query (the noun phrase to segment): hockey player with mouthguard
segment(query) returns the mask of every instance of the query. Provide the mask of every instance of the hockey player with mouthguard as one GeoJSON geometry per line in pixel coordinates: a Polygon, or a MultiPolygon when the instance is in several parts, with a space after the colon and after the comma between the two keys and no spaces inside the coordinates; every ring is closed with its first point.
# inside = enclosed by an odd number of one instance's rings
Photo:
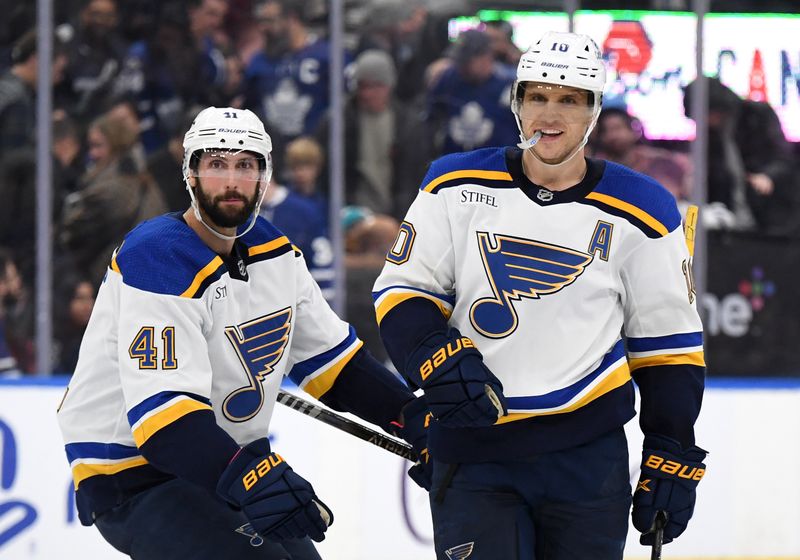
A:
{"type": "Polygon", "coordinates": [[[675,199],[653,179],[611,162],[586,158],[583,150],[601,108],[606,73],[598,47],[588,36],[553,32],[545,34],[520,60],[510,103],[521,133],[520,145],[447,155],[433,162],[388,257],[373,294],[382,337],[396,367],[414,387],[422,388],[434,418],[428,440],[434,481],[430,495],[437,559],[504,560],[622,559],[632,501],[634,524],[645,544],[652,542],[657,511],[666,513],[665,543],[681,535],[693,512],[696,486],[703,475],[705,451],[695,445],[694,425],[701,406],[705,375],[701,323],[696,309],[689,255],[675,199]],[[632,498],[624,424],[634,416],[634,381],[641,392],[640,426],[644,434],[642,474],[632,498]]]}

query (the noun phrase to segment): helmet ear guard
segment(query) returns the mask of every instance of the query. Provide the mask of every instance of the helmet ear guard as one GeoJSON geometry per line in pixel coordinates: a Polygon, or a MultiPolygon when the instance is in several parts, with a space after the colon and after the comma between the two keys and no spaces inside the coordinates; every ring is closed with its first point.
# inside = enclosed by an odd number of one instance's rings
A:
{"type": "Polygon", "coordinates": [[[182,165],[184,182],[190,196],[193,209],[196,217],[210,232],[221,239],[232,240],[245,234],[254,226],[257,217],[272,174],[271,139],[265,130],[263,123],[252,111],[232,108],[208,107],[199,113],[186,133],[183,140],[184,156],[182,165]],[[190,179],[193,173],[198,168],[200,153],[207,150],[218,150],[238,152],[245,151],[255,153],[262,171],[259,181],[260,194],[248,227],[243,231],[234,236],[225,235],[217,231],[203,220],[190,179]]]}

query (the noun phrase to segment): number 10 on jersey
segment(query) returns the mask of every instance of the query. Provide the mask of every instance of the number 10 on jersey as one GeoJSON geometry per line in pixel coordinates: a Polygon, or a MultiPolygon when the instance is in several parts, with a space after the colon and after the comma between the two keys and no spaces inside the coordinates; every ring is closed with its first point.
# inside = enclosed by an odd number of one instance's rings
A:
{"type": "MultiPolygon", "coordinates": [[[[141,370],[147,370],[158,369],[158,349],[155,343],[155,327],[145,326],[140,329],[134,338],[129,348],[129,357],[134,360],[138,360],[138,368],[141,370]]],[[[167,326],[161,332],[161,338],[163,345],[163,358],[161,361],[161,369],[168,370],[177,368],[177,360],[175,356],[175,328],[172,326],[167,326]]]]}

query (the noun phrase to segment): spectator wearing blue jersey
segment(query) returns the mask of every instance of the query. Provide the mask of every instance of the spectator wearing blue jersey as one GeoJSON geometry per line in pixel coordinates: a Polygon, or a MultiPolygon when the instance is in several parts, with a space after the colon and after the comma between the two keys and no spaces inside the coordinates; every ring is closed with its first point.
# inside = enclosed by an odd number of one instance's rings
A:
{"type": "Polygon", "coordinates": [[[325,299],[330,302],[334,296],[334,284],[333,253],[327,231],[327,220],[319,205],[282,185],[272,182],[265,195],[260,214],[287,236],[292,243],[300,249],[310,273],[319,286],[325,299]]]}
{"type": "Polygon", "coordinates": [[[510,89],[514,79],[513,73],[495,63],[489,36],[479,30],[468,30],[460,35],[450,53],[454,65],[444,71],[429,91],[427,103],[430,121],[436,132],[437,147],[442,154],[470,150],[483,147],[505,145],[514,143],[518,135],[514,119],[509,110],[510,89]]]}
{"type": "Polygon", "coordinates": [[[141,121],[141,140],[148,155],[167,143],[171,135],[179,125],[186,106],[203,100],[204,88],[198,88],[198,82],[201,78],[201,57],[193,42],[185,6],[174,2],[162,4],[155,26],[147,38],[132,44],[128,51],[119,76],[114,85],[113,93],[114,97],[126,97],[133,100],[141,121]]]}
{"type": "Polygon", "coordinates": [[[103,109],[105,98],[110,94],[114,81],[120,70],[126,50],[126,45],[118,30],[118,8],[116,0],[85,0],[76,22],[63,24],[57,27],[56,34],[65,44],[66,60],[65,78],[54,93],[59,102],[73,117],[88,121],[98,116],[103,109]]]}
{"type": "Polygon", "coordinates": [[[189,28],[199,54],[202,83],[212,91],[225,87],[227,80],[228,66],[224,52],[229,41],[222,28],[228,9],[227,0],[189,0],[188,5],[188,12],[189,28]]]}
{"type": "Polygon", "coordinates": [[[329,70],[331,51],[328,41],[314,36],[308,29],[302,4],[288,0],[266,0],[256,7],[255,12],[263,31],[266,48],[253,57],[245,71],[245,107],[251,109],[263,118],[271,132],[275,146],[275,167],[278,174],[284,167],[280,158],[283,146],[296,137],[314,132],[329,103],[329,70]]]}

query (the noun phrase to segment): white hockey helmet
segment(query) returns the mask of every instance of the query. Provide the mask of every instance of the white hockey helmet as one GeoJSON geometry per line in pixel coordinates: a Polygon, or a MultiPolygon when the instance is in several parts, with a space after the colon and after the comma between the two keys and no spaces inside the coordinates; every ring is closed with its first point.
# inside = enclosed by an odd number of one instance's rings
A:
{"type": "Polygon", "coordinates": [[[242,236],[252,228],[259,213],[261,204],[272,174],[272,163],[271,156],[272,144],[270,136],[266,133],[263,123],[252,111],[244,109],[208,107],[198,114],[184,137],[183,144],[184,151],[183,166],[183,174],[185,185],[190,195],[192,207],[198,220],[218,238],[229,240],[242,236]],[[261,170],[258,189],[258,199],[249,226],[238,235],[228,236],[218,232],[203,221],[192,185],[189,180],[197,161],[196,157],[204,150],[221,150],[235,152],[247,151],[256,154],[261,170]]]}
{"type": "Polygon", "coordinates": [[[592,107],[591,119],[583,141],[567,161],[585,145],[599,115],[606,78],[606,71],[600,50],[594,40],[586,35],[567,32],[547,32],[521,56],[517,70],[517,76],[511,91],[511,108],[516,118],[521,140],[519,147],[528,148],[534,145],[539,136],[526,138],[523,131],[520,115],[524,93],[524,82],[535,82],[572,87],[586,90],[593,94],[591,97],[592,107]]]}

